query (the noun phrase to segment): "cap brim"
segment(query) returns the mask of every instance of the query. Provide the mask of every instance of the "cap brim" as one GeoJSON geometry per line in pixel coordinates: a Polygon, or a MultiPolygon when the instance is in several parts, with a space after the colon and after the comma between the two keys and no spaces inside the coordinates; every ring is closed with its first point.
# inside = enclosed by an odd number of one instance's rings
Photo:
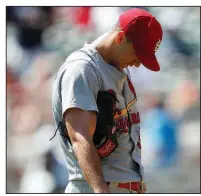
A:
{"type": "Polygon", "coordinates": [[[160,66],[155,55],[156,54],[150,55],[145,55],[140,52],[140,53],[136,51],[136,54],[139,59],[143,65],[147,68],[152,71],[155,71],[156,72],[160,70],[160,66]]]}

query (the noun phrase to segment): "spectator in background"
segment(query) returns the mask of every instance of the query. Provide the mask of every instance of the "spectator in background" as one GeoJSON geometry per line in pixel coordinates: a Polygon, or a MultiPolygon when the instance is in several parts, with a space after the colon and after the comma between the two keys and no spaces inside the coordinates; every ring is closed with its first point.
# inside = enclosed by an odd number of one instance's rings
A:
{"type": "Polygon", "coordinates": [[[21,46],[25,49],[32,49],[35,47],[41,47],[41,36],[44,30],[48,25],[50,21],[49,20],[50,8],[48,7],[41,7],[37,6],[39,7],[11,7],[10,10],[10,18],[14,20],[18,27],[18,39],[21,46]]]}
{"type": "Polygon", "coordinates": [[[148,94],[150,104],[149,108],[144,117],[142,125],[143,137],[142,135],[143,140],[144,158],[146,158],[145,163],[146,167],[157,168],[164,168],[171,167],[175,164],[178,147],[177,128],[177,122],[165,108],[165,99],[161,97],[155,97],[148,94]]]}
{"type": "Polygon", "coordinates": [[[27,71],[36,57],[36,56],[42,52],[44,52],[44,49],[42,43],[42,35],[44,31],[50,24],[50,20],[51,8],[47,7],[25,7],[19,6],[13,7],[7,7],[7,11],[8,11],[7,15],[9,19],[9,22],[14,24],[14,26],[16,29],[16,38],[18,50],[21,51],[22,55],[22,59],[20,63],[19,70],[17,70],[17,74],[21,75],[27,71]]]}

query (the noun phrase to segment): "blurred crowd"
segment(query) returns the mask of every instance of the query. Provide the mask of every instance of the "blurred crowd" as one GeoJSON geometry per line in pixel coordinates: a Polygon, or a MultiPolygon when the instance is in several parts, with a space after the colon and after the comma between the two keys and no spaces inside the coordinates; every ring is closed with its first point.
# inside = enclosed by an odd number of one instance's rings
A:
{"type": "MultiPolygon", "coordinates": [[[[111,28],[116,23],[120,13],[131,7],[45,7],[6,7],[7,33],[7,58],[6,67],[7,101],[7,178],[7,193],[63,193],[68,180],[68,175],[64,162],[64,157],[57,137],[49,141],[56,128],[53,120],[51,108],[51,91],[56,72],[69,54],[83,46],[84,42],[93,40],[111,28]]],[[[200,7],[140,7],[151,12],[160,22],[163,28],[164,34],[162,43],[157,53],[158,58],[161,65],[161,71],[157,73],[152,72],[143,67],[138,68],[130,68],[132,75],[132,81],[138,95],[138,107],[141,113],[141,123],[143,159],[148,182],[149,192],[200,192],[199,176],[200,164],[200,45],[200,7]],[[189,184],[188,178],[196,181],[189,184]]]]}

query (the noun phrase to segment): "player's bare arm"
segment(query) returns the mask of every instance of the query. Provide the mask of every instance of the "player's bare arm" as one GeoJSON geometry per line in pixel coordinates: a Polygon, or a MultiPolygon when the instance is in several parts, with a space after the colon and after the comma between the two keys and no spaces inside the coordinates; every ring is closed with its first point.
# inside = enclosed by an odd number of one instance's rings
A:
{"type": "Polygon", "coordinates": [[[64,115],[64,117],[69,136],[71,140],[74,151],[77,158],[80,166],[83,172],[84,177],[92,188],[95,193],[109,193],[109,189],[104,179],[101,168],[101,163],[92,139],[96,126],[96,122],[97,116],[95,112],[91,112],[82,110],[77,108],[74,108],[67,110],[64,115]]]}

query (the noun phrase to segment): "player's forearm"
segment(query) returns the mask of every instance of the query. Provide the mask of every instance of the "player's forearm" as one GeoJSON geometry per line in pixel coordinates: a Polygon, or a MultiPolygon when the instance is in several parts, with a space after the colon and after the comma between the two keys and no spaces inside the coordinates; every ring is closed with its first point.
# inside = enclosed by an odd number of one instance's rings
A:
{"type": "Polygon", "coordinates": [[[80,166],[83,172],[83,174],[89,185],[91,186],[95,193],[108,193],[108,187],[104,180],[104,178],[102,172],[100,159],[98,155],[94,145],[90,139],[85,139],[85,138],[81,136],[73,143],[73,147],[80,166]]]}

